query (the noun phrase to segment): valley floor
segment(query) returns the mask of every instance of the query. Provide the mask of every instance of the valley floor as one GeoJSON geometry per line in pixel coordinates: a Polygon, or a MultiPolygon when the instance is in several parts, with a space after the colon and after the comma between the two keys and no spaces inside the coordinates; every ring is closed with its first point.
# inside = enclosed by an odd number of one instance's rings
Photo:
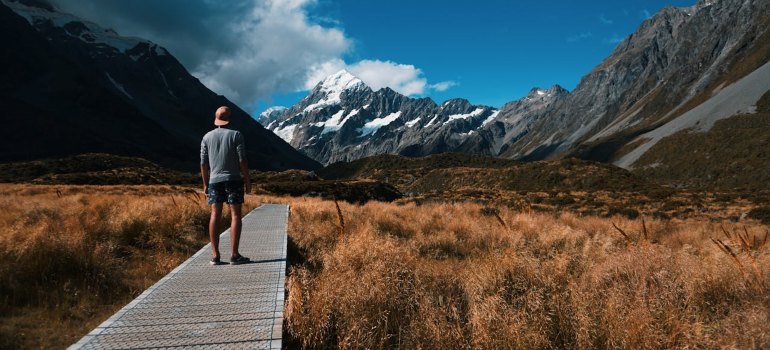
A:
{"type": "MultiPolygon", "coordinates": [[[[750,218],[736,223],[708,218],[660,219],[649,216],[581,216],[571,212],[524,210],[459,201],[453,202],[404,200],[393,203],[375,202],[359,205],[307,197],[247,196],[249,209],[264,201],[291,204],[285,338],[290,345],[312,348],[638,348],[703,347],[770,348],[770,249],[768,227],[750,218]]],[[[0,248],[0,348],[59,348],[71,344],[205,244],[208,210],[196,187],[154,186],[62,186],[58,185],[0,185],[0,248]]]]}

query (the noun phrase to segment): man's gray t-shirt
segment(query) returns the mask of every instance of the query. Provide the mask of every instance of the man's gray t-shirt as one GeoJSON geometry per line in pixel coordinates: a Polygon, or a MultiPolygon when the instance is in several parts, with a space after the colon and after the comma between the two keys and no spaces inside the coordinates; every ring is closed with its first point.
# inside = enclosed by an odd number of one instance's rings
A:
{"type": "Polygon", "coordinates": [[[215,183],[229,181],[237,181],[242,180],[239,163],[245,159],[245,146],[242,134],[238,131],[225,128],[217,128],[207,133],[203,138],[201,144],[200,157],[201,165],[209,165],[211,170],[209,183],[215,183]]]}

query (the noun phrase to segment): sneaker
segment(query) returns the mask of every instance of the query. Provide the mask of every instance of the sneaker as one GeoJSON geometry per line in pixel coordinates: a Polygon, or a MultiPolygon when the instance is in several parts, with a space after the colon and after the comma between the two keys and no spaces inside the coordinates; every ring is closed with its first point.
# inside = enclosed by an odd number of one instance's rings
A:
{"type": "Polygon", "coordinates": [[[220,260],[220,258],[219,257],[215,257],[211,259],[210,262],[211,265],[219,265],[223,264],[220,260]]]}
{"type": "Polygon", "coordinates": [[[246,263],[250,262],[250,259],[246,257],[239,255],[238,255],[230,258],[230,264],[233,265],[237,265],[246,263]]]}

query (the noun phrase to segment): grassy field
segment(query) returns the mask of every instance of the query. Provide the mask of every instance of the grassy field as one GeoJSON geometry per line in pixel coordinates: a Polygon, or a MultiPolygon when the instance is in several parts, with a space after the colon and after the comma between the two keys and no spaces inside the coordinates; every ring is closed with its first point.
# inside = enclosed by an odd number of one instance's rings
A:
{"type": "MultiPolygon", "coordinates": [[[[72,186],[0,185],[0,275],[0,348],[63,348],[73,343],[190,256],[208,242],[207,228],[209,213],[203,196],[195,194],[193,189],[170,186],[72,186]]],[[[247,199],[247,210],[256,204],[254,197],[247,199]]]]}
{"type": "MultiPolygon", "coordinates": [[[[754,170],[761,168],[759,163],[709,161],[705,168],[715,168],[724,165],[726,169],[709,173],[731,187],[698,182],[701,175],[705,174],[702,154],[722,154],[711,147],[692,147],[694,154],[689,157],[693,171],[681,172],[662,166],[637,174],[606,164],[575,159],[532,162],[521,162],[475,155],[447,153],[420,158],[411,158],[395,155],[381,155],[344,163],[336,163],[315,173],[306,171],[263,172],[251,171],[255,195],[335,198],[352,203],[364,203],[369,200],[422,203],[471,201],[490,206],[503,206],[518,210],[556,213],[566,211],[585,216],[611,216],[619,214],[634,219],[643,216],[659,218],[727,220],[735,221],[747,215],[770,223],[770,190],[759,185],[767,183],[767,177],[754,170]],[[666,177],[672,186],[662,186],[648,179],[666,177]],[[747,177],[751,177],[753,186],[738,188],[747,177]],[[681,187],[683,183],[694,185],[681,187]]],[[[199,185],[199,175],[166,169],[144,159],[104,154],[85,154],[59,159],[47,159],[25,162],[0,164],[0,182],[9,182],[54,185],[148,185],[169,184],[182,187],[199,185]]],[[[744,143],[726,140],[743,150],[744,158],[761,159],[762,145],[752,142],[744,143]]],[[[770,104],[770,95],[758,106],[764,111],[770,104]]]]}
{"type": "Polygon", "coordinates": [[[454,204],[399,205],[371,202],[363,207],[341,203],[339,213],[333,202],[294,198],[288,233],[297,253],[287,281],[289,293],[285,314],[288,331],[297,345],[312,348],[438,348],[442,349],[567,348],[769,348],[770,340],[770,290],[767,277],[770,272],[770,253],[767,242],[767,227],[754,223],[735,225],[692,220],[683,221],[631,220],[620,218],[579,217],[568,213],[556,215],[521,212],[466,203],[454,204]]]}
{"type": "MultiPolygon", "coordinates": [[[[361,205],[323,200],[319,198],[248,196],[247,210],[263,202],[291,203],[288,290],[285,316],[286,344],[308,348],[628,348],[706,347],[767,348],[770,344],[770,282],[770,252],[767,227],[752,219],[734,223],[692,218],[665,220],[620,215],[601,217],[486,206],[468,202],[371,202],[361,205]]],[[[0,185],[0,248],[0,348],[62,348],[74,342],[208,242],[206,234],[207,208],[196,188],[168,186],[92,186],[0,185]]]]}

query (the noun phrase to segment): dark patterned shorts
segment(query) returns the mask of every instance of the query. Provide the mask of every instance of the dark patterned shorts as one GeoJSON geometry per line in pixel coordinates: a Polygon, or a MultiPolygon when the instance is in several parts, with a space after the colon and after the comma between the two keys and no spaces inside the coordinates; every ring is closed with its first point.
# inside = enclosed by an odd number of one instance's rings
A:
{"type": "Polygon", "coordinates": [[[229,204],[242,204],[244,201],[244,185],[243,181],[223,181],[225,182],[210,183],[208,187],[208,204],[223,203],[226,201],[229,204]]]}

